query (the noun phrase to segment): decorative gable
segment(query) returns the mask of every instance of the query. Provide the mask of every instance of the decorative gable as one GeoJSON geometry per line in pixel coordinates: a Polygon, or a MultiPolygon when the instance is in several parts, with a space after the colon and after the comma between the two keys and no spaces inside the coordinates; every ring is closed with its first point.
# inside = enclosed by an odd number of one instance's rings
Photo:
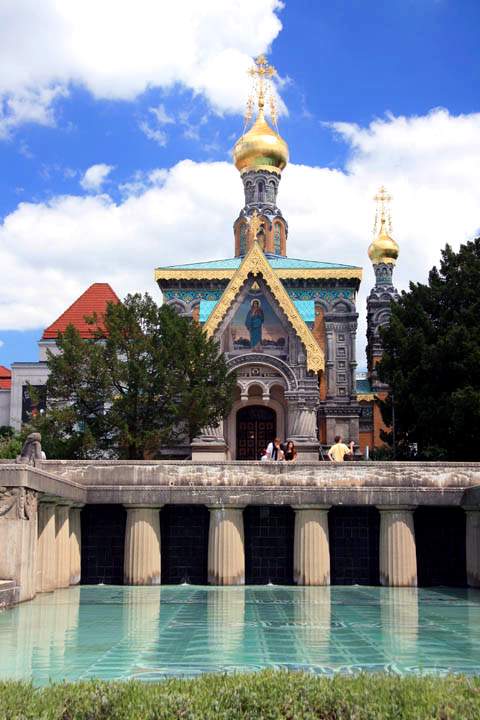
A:
{"type": "Polygon", "coordinates": [[[281,356],[286,353],[288,338],[283,330],[270,301],[264,294],[255,290],[254,280],[262,280],[268,288],[271,294],[305,348],[308,371],[318,372],[324,369],[325,365],[323,352],[275,273],[257,242],[255,242],[234,274],[219,301],[211,312],[204,326],[207,334],[214,335],[218,330],[227,313],[250,278],[249,290],[242,298],[231,321],[231,342],[234,350],[243,346],[245,351],[262,351],[281,356]]]}

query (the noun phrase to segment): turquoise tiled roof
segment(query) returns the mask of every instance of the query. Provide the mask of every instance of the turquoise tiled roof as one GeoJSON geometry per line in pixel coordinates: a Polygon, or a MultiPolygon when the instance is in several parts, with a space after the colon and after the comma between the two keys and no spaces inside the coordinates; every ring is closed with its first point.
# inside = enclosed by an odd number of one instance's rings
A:
{"type": "Polygon", "coordinates": [[[372,390],[369,379],[358,379],[357,377],[356,384],[356,392],[362,394],[368,394],[372,393],[372,390]]]}
{"type": "Polygon", "coordinates": [[[203,323],[207,321],[211,313],[217,304],[218,301],[213,301],[200,299],[199,318],[199,322],[203,323]]]}
{"type": "Polygon", "coordinates": [[[315,322],[315,301],[311,300],[293,300],[294,304],[300,315],[305,322],[315,322]]]}
{"type": "MultiPolygon", "coordinates": [[[[272,255],[266,255],[268,261],[273,269],[347,269],[356,268],[357,266],[302,259],[291,258],[272,255]]],[[[237,257],[233,258],[181,265],[165,266],[158,269],[179,270],[200,270],[219,269],[234,270],[239,267],[243,258],[237,257]]]]}

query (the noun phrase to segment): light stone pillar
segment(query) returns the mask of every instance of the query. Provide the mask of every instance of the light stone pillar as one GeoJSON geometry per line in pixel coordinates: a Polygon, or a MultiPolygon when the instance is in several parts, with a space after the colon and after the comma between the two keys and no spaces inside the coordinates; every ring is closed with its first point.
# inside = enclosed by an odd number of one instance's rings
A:
{"type": "Polygon", "coordinates": [[[55,505],[55,516],[56,536],[55,540],[56,552],[56,588],[68,588],[70,584],[70,541],[69,520],[70,508],[69,504],[55,505]]]}
{"type": "Polygon", "coordinates": [[[160,528],[160,506],[153,507],[137,506],[126,506],[127,512],[126,534],[125,539],[124,582],[128,585],[159,585],[161,581],[161,551],[160,528]]]}
{"type": "Polygon", "coordinates": [[[295,516],[294,551],[294,582],[299,585],[314,586],[330,585],[330,558],[328,520],[328,507],[324,506],[294,506],[295,516]]]}
{"type": "Polygon", "coordinates": [[[470,587],[480,587],[480,509],[466,509],[466,560],[467,582],[470,587]]]}
{"type": "Polygon", "coordinates": [[[55,590],[57,573],[56,562],[56,527],[55,502],[40,502],[38,506],[38,529],[37,552],[37,567],[36,592],[50,592],[55,590]]]}
{"type": "Polygon", "coordinates": [[[380,507],[381,518],[380,527],[380,581],[383,586],[404,587],[417,587],[417,572],[416,549],[412,507],[401,507],[394,508],[380,507]]]}
{"type": "Polygon", "coordinates": [[[70,585],[75,585],[79,583],[81,578],[81,519],[80,515],[81,511],[81,506],[75,506],[70,508],[69,523],[69,530],[70,536],[69,540],[70,546],[70,585]]]}
{"type": "Polygon", "coordinates": [[[208,461],[223,461],[227,459],[227,446],[224,437],[223,422],[216,426],[209,426],[203,429],[199,436],[195,438],[191,444],[192,456],[192,460],[197,462],[208,461]]]}
{"type": "Polygon", "coordinates": [[[237,507],[210,507],[210,518],[208,552],[208,583],[216,585],[243,585],[245,581],[245,561],[244,538],[243,508],[237,507]]]}

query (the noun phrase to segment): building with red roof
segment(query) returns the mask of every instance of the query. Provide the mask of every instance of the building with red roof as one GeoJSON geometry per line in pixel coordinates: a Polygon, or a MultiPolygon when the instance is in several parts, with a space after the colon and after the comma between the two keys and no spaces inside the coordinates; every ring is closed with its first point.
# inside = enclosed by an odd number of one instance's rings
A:
{"type": "Polygon", "coordinates": [[[58,333],[65,331],[70,324],[78,330],[82,338],[87,339],[98,329],[102,329],[102,318],[109,302],[119,303],[120,299],[108,283],[93,283],[52,323],[44,330],[39,341],[39,362],[19,362],[13,363],[11,371],[0,366],[0,394],[0,420],[0,424],[9,424],[16,429],[20,429],[23,423],[27,422],[32,413],[42,408],[33,407],[28,390],[29,386],[34,386],[40,390],[40,396],[45,396],[41,391],[45,386],[48,378],[47,350],[55,352],[58,333]],[[84,318],[97,315],[98,320],[96,324],[90,325],[84,318]]]}
{"type": "Polygon", "coordinates": [[[0,365],[0,390],[9,390],[11,386],[11,370],[10,370],[4,366],[0,365]]]}
{"type": "Polygon", "coordinates": [[[72,324],[79,332],[82,338],[87,338],[91,337],[94,331],[101,327],[101,322],[96,325],[87,324],[85,317],[96,314],[100,319],[104,313],[107,305],[110,302],[117,304],[121,301],[108,283],[94,283],[77,299],[49,326],[44,331],[41,340],[56,339],[59,332],[64,332],[68,325],[72,324]]]}
{"type": "Polygon", "coordinates": [[[3,365],[0,365],[0,426],[9,425],[10,419],[10,406],[11,384],[11,371],[3,365]]]}

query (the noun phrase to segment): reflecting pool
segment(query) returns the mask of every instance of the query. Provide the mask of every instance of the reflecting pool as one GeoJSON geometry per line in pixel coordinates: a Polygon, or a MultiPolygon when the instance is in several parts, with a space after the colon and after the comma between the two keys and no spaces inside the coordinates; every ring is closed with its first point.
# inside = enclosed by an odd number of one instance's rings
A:
{"type": "Polygon", "coordinates": [[[395,589],[372,587],[237,587],[223,588],[188,586],[141,587],[85,586],[40,595],[34,600],[0,614],[0,678],[32,679],[37,685],[53,680],[74,680],[91,678],[156,680],[169,676],[193,676],[203,672],[247,671],[268,667],[299,669],[325,674],[388,670],[395,673],[448,672],[480,673],[480,591],[449,589],[395,589]]]}

